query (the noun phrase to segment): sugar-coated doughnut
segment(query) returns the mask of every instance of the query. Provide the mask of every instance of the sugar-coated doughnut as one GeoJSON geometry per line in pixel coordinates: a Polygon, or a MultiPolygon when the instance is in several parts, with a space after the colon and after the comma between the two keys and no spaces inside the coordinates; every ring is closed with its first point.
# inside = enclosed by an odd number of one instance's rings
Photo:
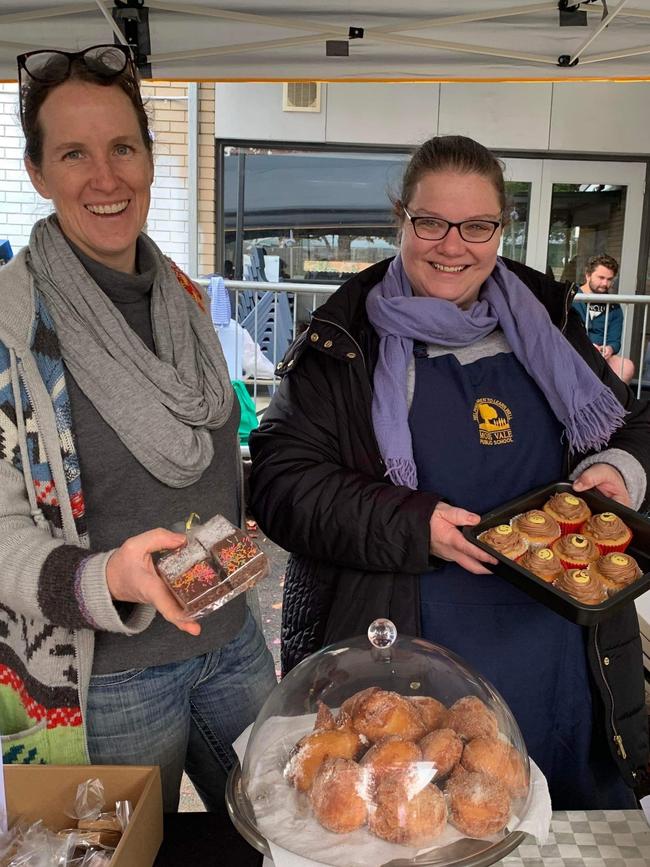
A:
{"type": "Polygon", "coordinates": [[[443,794],[435,785],[429,784],[422,786],[418,785],[418,777],[415,773],[410,781],[390,776],[384,777],[379,784],[368,813],[368,828],[377,836],[388,841],[401,844],[422,845],[437,838],[445,828],[447,817],[447,807],[443,794]]]}
{"type": "Polygon", "coordinates": [[[397,775],[407,775],[411,770],[414,764],[422,760],[422,753],[419,747],[415,742],[406,740],[399,736],[393,735],[382,739],[372,746],[361,759],[360,764],[366,773],[369,784],[374,790],[381,779],[388,774],[397,775]]]}
{"type": "Polygon", "coordinates": [[[515,747],[505,741],[498,738],[477,738],[466,744],[462,756],[461,763],[466,770],[483,773],[502,782],[514,798],[525,795],[528,789],[528,773],[523,757],[515,747]]]}
{"type": "Polygon", "coordinates": [[[471,740],[477,737],[496,737],[498,733],[498,726],[496,716],[492,710],[478,697],[469,695],[459,699],[450,707],[444,720],[444,727],[451,728],[467,741],[471,740]]]}
{"type": "Polygon", "coordinates": [[[315,816],[321,825],[328,830],[339,834],[348,833],[361,827],[367,820],[368,802],[363,771],[357,763],[349,759],[341,758],[325,759],[316,772],[310,794],[310,798],[315,816]]]}
{"type": "Polygon", "coordinates": [[[450,821],[462,833],[469,837],[483,838],[497,833],[505,828],[510,816],[511,806],[510,796],[505,786],[497,780],[482,773],[466,771],[459,765],[447,783],[446,790],[449,800],[450,821]]]}
{"type": "Polygon", "coordinates": [[[421,713],[427,733],[441,727],[447,709],[445,705],[439,701],[429,696],[412,696],[408,699],[414,703],[421,713]]]}
{"type": "Polygon", "coordinates": [[[422,714],[417,706],[406,698],[392,691],[378,689],[373,691],[368,691],[356,699],[352,706],[351,714],[353,727],[356,732],[364,736],[373,743],[388,735],[399,735],[408,740],[416,740],[423,736],[426,730],[422,714]]]}
{"type": "Polygon", "coordinates": [[[322,762],[329,758],[337,758],[354,759],[359,752],[361,745],[360,737],[353,731],[346,729],[315,731],[304,737],[296,744],[291,753],[285,771],[285,776],[300,792],[307,792],[311,788],[315,775],[322,762]]]}
{"type": "Polygon", "coordinates": [[[463,749],[463,742],[456,732],[449,728],[442,728],[429,733],[419,743],[423,760],[433,763],[434,774],[432,778],[436,783],[444,777],[448,775],[459,762],[463,749]]]}

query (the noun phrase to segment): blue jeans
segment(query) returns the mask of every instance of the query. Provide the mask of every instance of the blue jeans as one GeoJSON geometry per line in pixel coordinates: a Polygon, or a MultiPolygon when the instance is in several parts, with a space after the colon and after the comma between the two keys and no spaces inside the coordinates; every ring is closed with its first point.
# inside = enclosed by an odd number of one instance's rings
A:
{"type": "Polygon", "coordinates": [[[191,659],[162,665],[92,676],[89,691],[86,721],[89,753],[92,764],[125,764],[160,765],[164,812],[175,812],[178,807],[180,782],[183,770],[187,772],[208,811],[223,810],[226,777],[236,760],[231,744],[254,719],[276,682],[274,663],[257,623],[248,610],[244,626],[233,640],[221,648],[191,659]]]}

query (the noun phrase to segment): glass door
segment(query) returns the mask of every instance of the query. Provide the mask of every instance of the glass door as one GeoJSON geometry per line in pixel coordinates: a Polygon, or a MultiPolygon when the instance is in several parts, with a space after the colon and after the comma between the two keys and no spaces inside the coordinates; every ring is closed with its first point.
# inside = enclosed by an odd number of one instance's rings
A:
{"type": "Polygon", "coordinates": [[[552,272],[556,279],[571,280],[579,284],[583,283],[585,264],[591,256],[606,252],[619,262],[618,293],[635,294],[645,181],[645,164],[587,161],[543,160],[542,165],[539,231],[535,239],[531,239],[531,264],[539,270],[552,272]]]}
{"type": "Polygon", "coordinates": [[[499,255],[527,264],[531,264],[531,240],[536,238],[539,230],[542,166],[542,160],[503,158],[507,206],[499,251],[499,255]]]}
{"type": "Polygon", "coordinates": [[[645,163],[523,159],[504,158],[508,205],[499,254],[517,260],[561,279],[583,282],[585,263],[590,256],[605,252],[619,261],[618,292],[635,293],[645,180],[645,163]]]}

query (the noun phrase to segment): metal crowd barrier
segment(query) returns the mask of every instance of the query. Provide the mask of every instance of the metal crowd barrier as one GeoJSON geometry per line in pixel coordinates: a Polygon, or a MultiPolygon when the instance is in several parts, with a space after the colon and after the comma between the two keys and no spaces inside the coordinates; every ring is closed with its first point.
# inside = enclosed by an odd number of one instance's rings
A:
{"type": "MultiPolygon", "coordinates": [[[[288,346],[298,334],[300,329],[308,324],[311,313],[326,300],[339,286],[331,284],[307,284],[225,280],[226,288],[234,294],[232,309],[234,314],[242,311],[242,294],[246,292],[252,308],[245,317],[248,321],[248,330],[258,337],[264,330],[264,314],[260,314],[261,300],[272,293],[271,313],[279,308],[279,296],[284,295],[289,299],[290,316],[288,329],[285,321],[282,328],[277,320],[267,314],[267,332],[264,340],[255,341],[264,349],[268,358],[275,363],[280,360],[288,346]]],[[[260,375],[256,356],[252,364],[243,371],[243,379],[249,388],[259,414],[266,408],[279,382],[277,377],[260,375]]],[[[238,357],[244,348],[240,344],[242,335],[237,330],[235,338],[235,353],[238,357]]],[[[199,278],[198,283],[204,286],[208,284],[207,280],[199,278]]],[[[237,320],[241,325],[242,316],[238,314],[237,320]]]]}
{"type": "Polygon", "coordinates": [[[609,323],[609,309],[611,305],[617,304],[622,308],[623,316],[623,322],[621,336],[621,350],[617,354],[623,358],[628,357],[635,366],[635,373],[631,385],[635,389],[637,397],[640,397],[643,389],[650,389],[650,363],[646,371],[646,361],[650,362],[650,357],[648,357],[648,309],[650,305],[650,296],[646,295],[624,294],[611,294],[577,293],[574,300],[591,304],[606,305],[604,329],[603,345],[607,345],[607,339],[609,323]],[[642,319],[642,332],[643,338],[636,359],[630,351],[631,339],[631,315],[635,307],[643,308],[642,319]]]}
{"type": "MultiPolygon", "coordinates": [[[[277,310],[279,306],[279,297],[284,294],[289,300],[290,319],[288,330],[285,322],[283,326],[271,316],[268,320],[264,340],[265,354],[276,363],[282,356],[287,346],[309,322],[311,312],[323,303],[339,286],[331,284],[280,283],[226,280],[225,285],[234,295],[233,312],[240,311],[242,295],[246,293],[250,309],[246,314],[249,329],[256,336],[265,331],[260,316],[267,315],[269,309],[277,310]],[[272,304],[261,305],[261,300],[269,297],[268,293],[272,293],[272,304]],[[258,313],[262,306],[267,314],[258,313]]],[[[650,354],[648,350],[648,309],[650,305],[650,296],[626,294],[596,295],[578,293],[574,300],[607,305],[619,304],[623,312],[620,355],[631,359],[635,366],[635,375],[632,386],[640,398],[643,389],[650,390],[650,354]],[[643,308],[642,319],[642,332],[644,336],[636,358],[630,356],[631,334],[631,316],[635,307],[643,308]]],[[[243,378],[249,388],[260,416],[270,401],[279,381],[276,376],[260,376],[256,357],[254,363],[245,370],[243,378]]],[[[604,342],[606,346],[610,311],[606,311],[604,342]]],[[[200,278],[198,282],[205,287],[209,281],[200,278]]],[[[240,352],[238,331],[235,350],[240,352]]]]}

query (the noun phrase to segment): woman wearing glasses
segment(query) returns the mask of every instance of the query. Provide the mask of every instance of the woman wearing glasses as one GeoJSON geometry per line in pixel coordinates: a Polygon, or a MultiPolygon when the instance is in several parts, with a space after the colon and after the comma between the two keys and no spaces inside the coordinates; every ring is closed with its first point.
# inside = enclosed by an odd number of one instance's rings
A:
{"type": "Polygon", "coordinates": [[[434,137],[416,151],[407,167],[395,209],[401,232],[399,256],[372,266],[342,286],[313,316],[309,329],[295,342],[280,365],[283,381],[251,442],[253,509],[265,533],[292,553],[285,580],[282,651],[284,672],[320,646],[366,631],[374,617],[390,617],[404,634],[421,635],[458,653],[494,683],[514,711],[532,756],[548,777],[555,809],[634,806],[632,786],[647,762],[647,724],[639,633],[633,605],[591,631],[574,625],[489,572],[495,559],[463,538],[461,527],[478,523],[479,515],[533,488],[572,475],[576,491],[593,488],[637,508],[645,498],[649,456],[650,412],[606,367],[570,310],[571,290],[526,267],[497,257],[506,201],[501,165],[485,148],[468,138],[434,137]]]}
{"type": "Polygon", "coordinates": [[[54,205],[54,214],[34,225],[29,245],[0,272],[0,628],[1,721],[5,762],[159,764],[162,772],[165,811],[176,810],[183,768],[190,774],[208,810],[221,807],[226,773],[234,759],[231,743],[253,718],[276,681],[272,659],[242,595],[198,623],[188,622],[154,571],[151,552],[182,545],[185,536],[166,530],[196,512],[206,519],[219,512],[237,524],[240,515],[239,416],[225,362],[201,294],[142,231],[148,212],[153,171],[152,142],[134,68],[127,53],[117,46],[97,46],[78,53],[36,51],[19,58],[21,116],[25,139],[25,163],[36,190],[54,205]]]}

